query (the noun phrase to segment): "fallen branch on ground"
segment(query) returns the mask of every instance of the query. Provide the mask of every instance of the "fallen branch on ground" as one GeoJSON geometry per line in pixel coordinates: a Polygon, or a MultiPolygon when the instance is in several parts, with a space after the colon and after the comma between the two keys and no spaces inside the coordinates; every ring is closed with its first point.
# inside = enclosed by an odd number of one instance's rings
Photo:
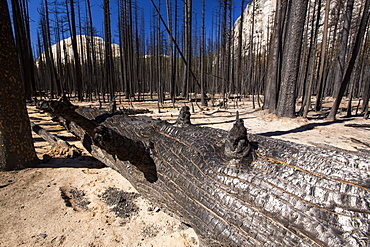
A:
{"type": "Polygon", "coordinates": [[[370,128],[370,124],[357,124],[353,123],[355,124],[346,124],[343,126],[349,127],[364,128],[370,128]]]}
{"type": "MultiPolygon", "coordinates": [[[[53,157],[64,157],[73,158],[81,155],[81,150],[80,150],[74,145],[72,145],[56,136],[50,133],[39,125],[35,124],[36,123],[31,122],[31,127],[33,131],[50,144],[52,145],[50,149],[47,153],[48,156],[53,157]]],[[[44,156],[44,160],[48,160],[47,156],[44,156]]]]}
{"type": "Polygon", "coordinates": [[[353,138],[351,138],[351,141],[355,143],[358,143],[364,145],[368,147],[370,147],[370,143],[364,142],[360,140],[353,138]]]}

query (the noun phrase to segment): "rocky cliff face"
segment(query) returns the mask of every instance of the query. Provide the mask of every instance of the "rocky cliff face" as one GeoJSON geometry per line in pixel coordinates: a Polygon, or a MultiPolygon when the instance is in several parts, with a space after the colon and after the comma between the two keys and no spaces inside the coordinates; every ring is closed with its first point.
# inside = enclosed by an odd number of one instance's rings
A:
{"type": "Polygon", "coordinates": [[[276,0],[252,0],[247,6],[244,12],[236,21],[234,25],[234,46],[236,51],[239,46],[239,36],[241,31],[241,36],[242,52],[244,55],[252,48],[256,54],[265,51],[270,35],[273,26],[276,7],[276,0]]]}
{"type": "MultiPolygon", "coordinates": [[[[242,45],[242,55],[247,55],[251,48],[253,53],[262,53],[266,51],[268,42],[274,27],[274,21],[276,9],[276,4],[277,0],[251,0],[247,6],[242,16],[237,19],[234,25],[233,34],[233,39],[234,51],[238,51],[239,43],[242,45]],[[239,35],[241,31],[241,41],[240,43],[239,35]]],[[[335,46],[343,28],[343,18],[347,1],[343,2],[335,0],[330,2],[329,19],[329,32],[328,36],[329,42],[329,46],[335,46]]],[[[363,6],[363,1],[358,0],[354,1],[354,6],[350,31],[351,35],[357,32],[359,22],[363,6]]],[[[325,15],[326,1],[322,1],[320,16],[320,22],[318,36],[317,40],[320,44],[322,38],[325,15]]],[[[311,22],[314,15],[314,10],[317,11],[317,6],[315,6],[315,0],[310,0],[308,10],[307,16],[306,20],[311,22]]],[[[309,43],[310,37],[306,37],[309,35],[311,28],[311,23],[308,23],[304,38],[309,43]]]]}

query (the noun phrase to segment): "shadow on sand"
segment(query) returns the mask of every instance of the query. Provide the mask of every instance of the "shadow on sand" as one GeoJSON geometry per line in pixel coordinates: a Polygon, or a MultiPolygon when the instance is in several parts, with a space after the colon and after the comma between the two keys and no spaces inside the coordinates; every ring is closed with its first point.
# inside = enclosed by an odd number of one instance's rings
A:
{"type": "Polygon", "coordinates": [[[258,133],[258,135],[267,136],[265,137],[279,136],[292,133],[298,133],[314,129],[315,127],[332,125],[333,124],[338,123],[342,123],[347,121],[354,120],[349,118],[347,119],[339,120],[323,122],[321,123],[310,123],[299,127],[294,129],[282,131],[274,131],[262,133],[258,133]]]}

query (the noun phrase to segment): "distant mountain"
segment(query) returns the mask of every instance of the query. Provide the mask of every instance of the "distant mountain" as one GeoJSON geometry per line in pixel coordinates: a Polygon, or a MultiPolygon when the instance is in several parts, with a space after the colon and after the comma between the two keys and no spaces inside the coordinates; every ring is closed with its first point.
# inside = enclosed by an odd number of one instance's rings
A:
{"type": "MultiPolygon", "coordinates": [[[[93,36],[93,37],[85,35],[77,35],[77,46],[79,53],[80,60],[85,61],[87,60],[87,54],[92,54],[92,50],[94,50],[94,55],[97,60],[104,59],[105,53],[105,42],[102,37],[93,36]]],[[[51,48],[54,60],[56,61],[60,60],[63,63],[69,62],[74,60],[74,54],[72,46],[72,40],[70,36],[69,38],[62,40],[51,46],[51,48]]],[[[111,44],[113,57],[119,56],[119,52],[120,46],[117,44],[111,44]]],[[[45,59],[45,53],[41,53],[41,58],[45,59]]],[[[40,61],[40,56],[36,61],[37,65],[40,61]]]]}

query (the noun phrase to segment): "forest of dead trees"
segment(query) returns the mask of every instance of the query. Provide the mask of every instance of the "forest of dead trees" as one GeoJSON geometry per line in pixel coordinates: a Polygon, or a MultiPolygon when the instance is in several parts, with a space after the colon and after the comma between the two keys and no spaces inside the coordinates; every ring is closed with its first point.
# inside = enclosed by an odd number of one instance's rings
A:
{"type": "Polygon", "coordinates": [[[332,97],[336,99],[327,118],[334,119],[343,97],[348,97],[348,115],[353,115],[351,101],[356,100],[357,108],[356,113],[368,117],[370,90],[370,55],[369,0],[278,0],[271,27],[266,25],[267,41],[253,29],[263,0],[241,0],[237,4],[230,0],[219,0],[217,10],[213,9],[212,28],[206,28],[206,21],[207,1],[202,0],[201,13],[195,13],[192,0],[149,0],[151,15],[145,15],[143,9],[138,7],[135,0],[102,1],[101,5],[104,11],[104,23],[95,23],[89,0],[81,2],[74,0],[57,1],[42,0],[39,8],[38,41],[31,40],[28,5],[27,0],[11,0],[12,18],[26,96],[30,101],[35,95],[52,98],[65,95],[83,100],[109,101],[113,99],[142,100],[144,95],[158,101],[159,105],[168,99],[174,102],[178,99],[199,100],[204,106],[217,95],[224,104],[231,98],[251,97],[254,105],[262,107],[279,116],[292,117],[297,115],[307,117],[308,112],[313,110],[320,111],[325,97],[332,97]],[[234,25],[232,16],[237,7],[241,13],[239,25],[234,25]],[[95,30],[97,25],[103,25],[103,43],[94,37],[100,34],[95,30]],[[51,45],[70,37],[71,48],[64,42],[60,42],[51,50],[51,45]],[[243,21],[247,17],[243,11],[248,3],[249,9],[248,22],[243,21]],[[111,15],[112,7],[118,10],[117,18],[111,15]],[[249,40],[242,33],[248,28],[249,40]],[[112,39],[116,39],[119,46],[112,46],[112,39]]]}

